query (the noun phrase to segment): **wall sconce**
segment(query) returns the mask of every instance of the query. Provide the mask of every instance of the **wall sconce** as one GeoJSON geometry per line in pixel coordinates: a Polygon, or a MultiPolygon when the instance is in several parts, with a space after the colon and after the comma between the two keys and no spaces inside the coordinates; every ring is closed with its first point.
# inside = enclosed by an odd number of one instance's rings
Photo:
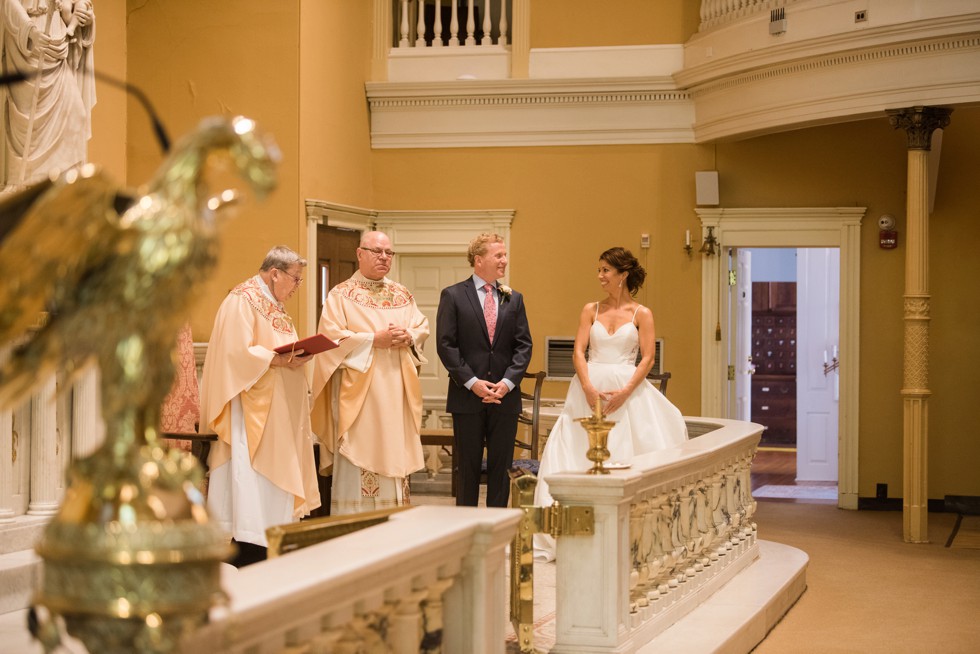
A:
{"type": "Polygon", "coordinates": [[[720,245],[713,233],[714,226],[707,226],[708,233],[705,237],[699,251],[706,256],[712,256],[716,254],[716,247],[720,247],[720,245]]]}
{"type": "Polygon", "coordinates": [[[685,233],[685,242],[684,249],[689,257],[691,257],[693,248],[692,249],[691,237],[691,233],[689,229],[685,233]]]}

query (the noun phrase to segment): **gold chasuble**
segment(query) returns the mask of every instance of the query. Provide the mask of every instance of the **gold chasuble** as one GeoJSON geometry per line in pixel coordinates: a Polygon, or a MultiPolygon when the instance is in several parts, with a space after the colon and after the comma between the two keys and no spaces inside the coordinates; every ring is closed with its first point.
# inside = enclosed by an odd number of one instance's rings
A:
{"type": "Polygon", "coordinates": [[[339,347],[315,356],[313,384],[313,428],[328,452],[321,451],[321,471],[329,469],[338,453],[359,468],[390,478],[404,478],[424,467],[424,458],[419,436],[422,410],[422,397],[418,370],[426,361],[421,351],[429,332],[427,318],[420,312],[407,288],[388,279],[373,281],[356,272],[353,276],[330,290],[317,330],[338,343],[339,347]],[[373,348],[374,333],[388,328],[390,324],[403,328],[411,334],[413,341],[410,347],[373,348]]]}
{"type": "MultiPolygon", "coordinates": [[[[264,284],[258,275],[233,289],[222,303],[217,314],[204,367],[201,394],[202,418],[201,433],[217,433],[218,439],[211,451],[210,466],[212,471],[229,461],[232,455],[232,399],[240,397],[251,468],[279,488],[293,495],[293,518],[299,518],[320,506],[309,414],[308,382],[304,368],[270,367],[274,348],[294,342],[297,336],[291,320],[282,307],[263,292],[264,284]]],[[[242,506],[234,510],[249,510],[242,506]]]]}

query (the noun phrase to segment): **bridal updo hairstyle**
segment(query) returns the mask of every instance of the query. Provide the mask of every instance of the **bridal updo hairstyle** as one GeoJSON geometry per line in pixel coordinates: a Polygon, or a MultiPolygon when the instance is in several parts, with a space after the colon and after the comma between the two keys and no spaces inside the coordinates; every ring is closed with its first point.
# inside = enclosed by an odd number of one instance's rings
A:
{"type": "Polygon", "coordinates": [[[630,251],[621,247],[614,247],[607,250],[600,255],[600,260],[605,262],[614,268],[619,272],[623,272],[627,273],[626,282],[627,288],[631,296],[635,296],[642,286],[646,276],[646,271],[640,264],[630,251]]]}

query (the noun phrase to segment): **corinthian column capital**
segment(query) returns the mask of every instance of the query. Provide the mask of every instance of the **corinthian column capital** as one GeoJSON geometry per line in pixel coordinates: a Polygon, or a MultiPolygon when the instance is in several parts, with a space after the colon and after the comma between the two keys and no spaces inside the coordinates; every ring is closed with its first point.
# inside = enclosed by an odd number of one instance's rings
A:
{"type": "Polygon", "coordinates": [[[901,109],[886,110],[891,125],[897,129],[905,129],[908,139],[908,150],[931,150],[931,137],[934,130],[945,128],[950,122],[951,108],[919,106],[901,109]]]}

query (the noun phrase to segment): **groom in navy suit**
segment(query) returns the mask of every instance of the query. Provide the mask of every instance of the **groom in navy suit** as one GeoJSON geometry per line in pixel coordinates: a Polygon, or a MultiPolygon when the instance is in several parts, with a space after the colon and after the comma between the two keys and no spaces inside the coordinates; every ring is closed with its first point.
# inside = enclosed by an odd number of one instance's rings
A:
{"type": "Polygon", "coordinates": [[[519,385],[530,360],[532,343],[522,295],[496,282],[505,275],[507,260],[506,246],[500,235],[485,233],[473,239],[468,250],[468,260],[474,271],[472,277],[442,290],[437,316],[437,352],[450,377],[447,399],[447,411],[453,415],[454,438],[458,465],[457,506],[477,506],[484,446],[487,451],[487,507],[507,507],[509,494],[509,470],[512,464],[518,417],[522,409],[519,385]]]}

